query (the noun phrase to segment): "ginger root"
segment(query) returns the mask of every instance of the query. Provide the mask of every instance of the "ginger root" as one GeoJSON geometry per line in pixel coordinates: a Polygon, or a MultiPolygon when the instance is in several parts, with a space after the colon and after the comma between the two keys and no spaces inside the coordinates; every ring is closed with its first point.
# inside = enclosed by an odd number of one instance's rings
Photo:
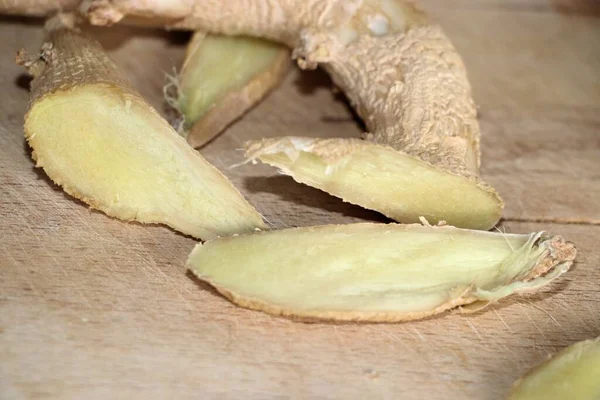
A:
{"type": "Polygon", "coordinates": [[[33,75],[30,107],[25,119],[25,135],[33,151],[32,156],[54,182],[63,187],[66,192],[109,215],[123,220],[165,224],[183,233],[202,239],[265,228],[262,218],[234,187],[229,180],[187,144],[155,110],[143,100],[104,52],[98,43],[74,31],[62,28],[51,31],[50,41],[44,44],[40,58],[28,59],[22,51],[18,56],[18,62],[26,66],[33,75]]]}
{"type": "Polygon", "coordinates": [[[479,309],[489,303],[516,292],[538,289],[568,270],[576,254],[576,247],[559,237],[546,238],[542,232],[526,235],[505,234],[468,230],[445,226],[382,224],[361,223],[348,225],[333,225],[272,231],[218,239],[197,245],[188,258],[187,267],[201,279],[212,285],[223,295],[238,305],[278,315],[303,319],[394,322],[423,318],[455,307],[472,303],[470,309],[479,309]]]}
{"type": "Polygon", "coordinates": [[[600,338],[579,342],[568,347],[557,354],[549,360],[531,371],[515,383],[508,400],[561,400],[566,399],[589,400],[600,400],[600,338]]]}
{"type": "Polygon", "coordinates": [[[17,15],[42,17],[50,15],[60,11],[64,12],[73,11],[79,6],[82,0],[0,0],[0,14],[17,15]]]}
{"type": "Polygon", "coordinates": [[[214,35],[196,32],[189,45],[178,83],[178,98],[173,106],[184,116],[184,135],[191,147],[200,147],[211,140],[258,102],[272,89],[277,86],[288,71],[291,64],[290,52],[285,46],[269,41],[247,37],[214,35]]]}
{"type": "Polygon", "coordinates": [[[363,141],[343,139],[285,138],[266,140],[248,144],[247,157],[271,164],[298,181],[324,190],[349,202],[379,211],[400,222],[416,222],[421,215],[433,222],[444,220],[453,225],[476,229],[489,229],[500,219],[503,203],[496,192],[479,178],[480,154],[479,141],[480,133],[468,80],[461,58],[439,27],[429,23],[424,15],[409,5],[395,0],[367,0],[360,2],[348,2],[344,0],[298,0],[264,1],[230,0],[226,2],[169,0],[85,0],[83,9],[92,23],[102,25],[130,19],[145,19],[147,23],[164,24],[172,28],[195,29],[222,34],[257,36],[281,42],[293,48],[293,54],[302,68],[313,68],[320,64],[348,97],[369,130],[363,141]]]}

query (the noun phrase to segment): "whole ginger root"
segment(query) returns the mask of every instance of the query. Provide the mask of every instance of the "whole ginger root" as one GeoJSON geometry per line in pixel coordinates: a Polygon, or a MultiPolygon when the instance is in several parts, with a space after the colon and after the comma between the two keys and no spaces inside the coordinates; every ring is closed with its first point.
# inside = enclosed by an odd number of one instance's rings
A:
{"type": "MultiPolygon", "coordinates": [[[[504,205],[497,193],[480,179],[478,172],[480,164],[479,129],[469,84],[461,58],[439,27],[429,22],[425,15],[409,4],[395,0],[367,0],[352,2],[344,0],[229,0],[223,3],[204,0],[83,0],[77,9],[95,25],[109,25],[120,21],[151,26],[164,26],[173,29],[192,29],[214,34],[255,36],[279,42],[293,48],[293,56],[303,68],[323,67],[348,97],[369,130],[361,140],[282,137],[247,144],[247,158],[272,164],[298,181],[324,190],[349,202],[379,211],[400,222],[417,222],[422,215],[432,222],[444,221],[460,227],[489,230],[499,219],[504,205]]],[[[207,140],[201,136],[201,144],[207,140]]]]}
{"type": "Polygon", "coordinates": [[[0,14],[40,17],[50,16],[58,12],[68,12],[76,10],[82,1],[80,0],[0,0],[0,14]]]}
{"type": "Polygon", "coordinates": [[[353,2],[342,0],[307,0],[254,1],[232,0],[226,2],[161,0],[148,1],[130,0],[86,0],[81,8],[93,24],[106,25],[122,21],[142,21],[177,29],[196,29],[219,34],[256,36],[288,44],[302,68],[323,67],[348,97],[369,130],[361,140],[287,137],[267,139],[247,144],[247,158],[272,164],[298,181],[324,190],[349,202],[379,211],[400,222],[417,222],[422,215],[434,223],[443,220],[454,226],[477,229],[489,229],[499,220],[504,203],[494,190],[483,182],[478,174],[480,164],[479,129],[469,83],[462,60],[442,30],[411,5],[396,0],[369,0],[353,2]]]}

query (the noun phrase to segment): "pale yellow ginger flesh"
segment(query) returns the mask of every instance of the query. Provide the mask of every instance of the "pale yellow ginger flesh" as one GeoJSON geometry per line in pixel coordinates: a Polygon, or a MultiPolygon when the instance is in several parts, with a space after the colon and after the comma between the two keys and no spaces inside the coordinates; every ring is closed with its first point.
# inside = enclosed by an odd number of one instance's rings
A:
{"type": "Polygon", "coordinates": [[[133,220],[145,223],[161,223],[197,238],[206,239],[264,228],[262,218],[234,187],[229,180],[186,143],[163,118],[132,89],[97,43],[77,33],[64,29],[51,33],[51,42],[44,44],[41,59],[27,61],[21,60],[36,77],[32,83],[32,102],[25,119],[25,135],[33,151],[33,156],[51,179],[67,192],[109,215],[126,221],[133,220]]]}
{"type": "Polygon", "coordinates": [[[497,206],[498,198],[481,183],[476,184],[468,178],[442,171],[418,159],[388,147],[380,146],[359,140],[337,139],[323,140],[291,137],[282,139],[265,140],[249,147],[246,155],[252,159],[260,158],[263,162],[279,168],[282,173],[292,176],[296,181],[333,193],[345,200],[381,212],[393,219],[401,221],[418,221],[420,217],[437,222],[443,220],[451,225],[475,229],[488,229],[495,224],[500,217],[500,211],[497,206]],[[336,149],[337,153],[320,152],[319,146],[336,149]]]}
{"type": "Polygon", "coordinates": [[[364,223],[349,225],[333,225],[273,231],[219,239],[197,245],[188,258],[187,267],[238,305],[278,315],[307,319],[373,321],[401,321],[421,318],[459,306],[477,302],[472,307],[477,308],[516,292],[538,289],[568,270],[576,254],[575,246],[559,237],[547,238],[541,233],[522,235],[494,233],[433,226],[364,223]]]}
{"type": "MultiPolygon", "coordinates": [[[[195,29],[218,34],[256,36],[284,43],[293,49],[293,54],[302,68],[313,68],[319,65],[329,73],[335,85],[342,89],[368,129],[364,136],[365,141],[381,147],[371,149],[385,153],[390,146],[402,157],[408,155],[444,174],[451,174],[465,178],[472,186],[469,192],[483,192],[470,201],[452,203],[444,199],[444,206],[423,212],[413,207],[415,195],[405,191],[393,200],[395,207],[390,209],[389,187],[362,186],[361,182],[338,177],[324,190],[349,202],[379,211],[400,222],[417,222],[417,215],[436,215],[432,222],[455,219],[460,227],[489,229],[499,220],[504,203],[493,189],[482,182],[479,176],[480,158],[480,134],[475,103],[462,59],[442,30],[408,2],[393,0],[285,0],[273,1],[251,0],[229,0],[225,2],[206,0],[85,0],[81,9],[93,24],[103,25],[135,19],[176,28],[195,29]],[[456,219],[455,214],[466,215],[472,211],[470,218],[456,219]]],[[[319,146],[321,152],[315,154],[331,158],[351,148],[360,152],[360,148],[339,140],[339,148],[319,146]]],[[[248,156],[263,161],[272,153],[264,141],[249,144],[253,149],[248,156]]],[[[430,186],[418,194],[425,204],[434,204],[440,191],[430,186]]],[[[401,182],[406,171],[389,166],[386,173],[401,182]]],[[[279,142],[284,152],[294,152],[298,149],[287,137],[279,142]]],[[[302,171],[290,170],[289,174],[298,181],[310,184],[313,179],[302,175],[302,171]]],[[[365,177],[378,181],[375,172],[364,170],[365,177]]],[[[332,180],[324,175],[315,181],[332,180]]],[[[415,175],[415,180],[428,178],[415,175]]]]}
{"type": "Polygon", "coordinates": [[[285,46],[261,39],[239,36],[227,36],[213,35],[197,32],[191,40],[179,79],[179,95],[175,105],[184,118],[184,135],[192,147],[201,147],[216,136],[230,124],[258,102],[279,83],[289,69],[291,58],[290,52],[285,46]]]}
{"type": "Polygon", "coordinates": [[[548,361],[537,367],[516,382],[509,396],[509,400],[562,400],[566,399],[581,400],[600,400],[600,337],[592,340],[582,341],[568,347],[554,356],[548,361]]]}

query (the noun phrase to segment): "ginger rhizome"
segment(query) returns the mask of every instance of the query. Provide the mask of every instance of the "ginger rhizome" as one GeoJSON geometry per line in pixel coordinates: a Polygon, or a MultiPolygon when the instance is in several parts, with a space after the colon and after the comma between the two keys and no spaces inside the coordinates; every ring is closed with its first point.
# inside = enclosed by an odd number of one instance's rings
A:
{"type": "Polygon", "coordinates": [[[137,0],[86,0],[82,8],[92,23],[103,25],[125,20],[144,19],[147,23],[164,24],[172,28],[195,29],[219,34],[256,36],[288,44],[302,68],[323,67],[346,95],[364,121],[369,131],[362,140],[282,137],[248,144],[247,157],[271,164],[298,181],[324,190],[349,202],[379,211],[400,222],[416,222],[422,215],[433,223],[443,220],[452,225],[476,229],[489,229],[499,220],[504,203],[494,190],[481,180],[478,173],[480,162],[480,133],[470,87],[462,60],[442,30],[412,6],[395,0],[369,0],[358,2],[335,0],[229,1],[225,2],[169,0],[148,2],[137,0]]]}
{"type": "Polygon", "coordinates": [[[76,10],[79,5],[81,4],[82,0],[0,0],[0,14],[40,17],[50,16],[58,12],[68,12],[76,10]]]}

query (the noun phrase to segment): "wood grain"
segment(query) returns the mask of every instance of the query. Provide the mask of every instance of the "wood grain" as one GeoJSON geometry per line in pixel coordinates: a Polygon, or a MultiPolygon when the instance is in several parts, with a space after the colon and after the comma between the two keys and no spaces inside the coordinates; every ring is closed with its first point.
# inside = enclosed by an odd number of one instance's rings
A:
{"type": "MultiPolygon", "coordinates": [[[[34,167],[21,131],[28,100],[27,81],[10,57],[21,45],[34,52],[43,38],[39,25],[14,19],[0,20],[0,86],[4,89],[0,107],[0,399],[75,398],[232,398],[281,399],[286,398],[501,399],[518,376],[556,351],[576,341],[600,335],[600,253],[597,248],[600,188],[600,85],[599,19],[583,15],[524,11],[518,7],[497,7],[480,0],[480,6],[446,7],[444,2],[428,3],[465,58],[481,113],[484,176],[508,201],[502,230],[519,233],[543,229],[575,241],[580,252],[575,268],[555,284],[537,294],[508,298],[482,312],[467,316],[452,314],[407,324],[301,324],[237,308],[186,273],[182,264],[195,242],[164,227],[122,223],[90,210],[67,196],[34,167]],[[534,220],[582,222],[578,224],[538,223],[534,220]]],[[[277,135],[356,136],[362,131],[341,98],[331,94],[329,80],[321,72],[293,73],[269,98],[202,151],[206,157],[229,176],[275,227],[385,220],[380,215],[342,202],[317,190],[297,184],[263,165],[227,168],[243,159],[239,149],[245,140],[277,135]]],[[[119,28],[94,32],[151,103],[164,111],[161,95],[164,74],[180,64],[184,49],[181,35],[119,28]]]]}

